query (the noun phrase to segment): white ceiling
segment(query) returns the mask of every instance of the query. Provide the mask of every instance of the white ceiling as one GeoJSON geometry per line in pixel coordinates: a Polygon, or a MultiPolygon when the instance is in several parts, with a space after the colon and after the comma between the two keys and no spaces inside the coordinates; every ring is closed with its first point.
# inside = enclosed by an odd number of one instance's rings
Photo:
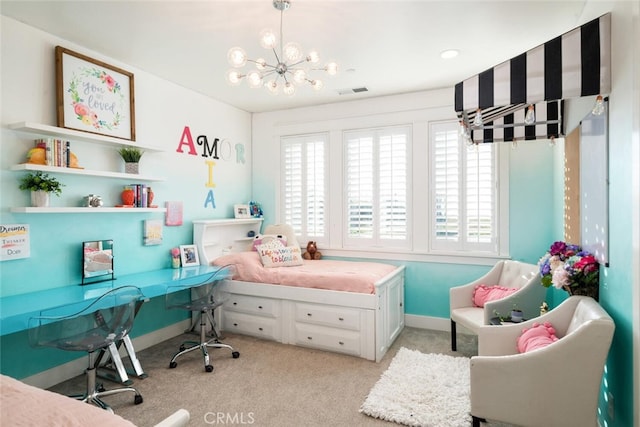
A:
{"type": "Polygon", "coordinates": [[[149,1],[1,1],[2,14],[119,61],[163,78],[249,112],[261,112],[447,87],[522,53],[599,16],[586,15],[585,7],[596,0],[544,1],[535,0],[523,1],[437,1],[291,0],[291,8],[284,12],[283,31],[285,41],[299,42],[305,50],[318,49],[322,61],[336,60],[341,68],[337,76],[324,78],[325,88],[319,93],[302,86],[293,97],[271,95],[264,89],[251,89],[245,84],[233,88],[226,83],[227,51],[234,46],[244,47],[250,58],[273,57],[258,44],[259,31],[268,27],[278,31],[280,15],[269,0],[149,1]],[[440,51],[457,48],[461,53],[454,59],[440,59],[440,51]],[[340,90],[367,87],[367,93],[339,95],[340,90]]]}

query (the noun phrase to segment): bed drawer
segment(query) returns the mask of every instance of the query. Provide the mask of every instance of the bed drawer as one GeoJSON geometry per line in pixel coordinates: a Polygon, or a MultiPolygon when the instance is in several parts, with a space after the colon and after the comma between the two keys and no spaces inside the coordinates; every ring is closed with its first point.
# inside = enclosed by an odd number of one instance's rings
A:
{"type": "Polygon", "coordinates": [[[334,306],[300,303],[296,303],[294,309],[296,322],[301,322],[324,326],[333,327],[352,330],[356,331],[360,330],[361,318],[361,311],[357,309],[334,306]]]}
{"type": "Polygon", "coordinates": [[[236,294],[227,294],[223,296],[224,301],[223,306],[226,311],[232,311],[276,318],[280,315],[281,300],[236,294]]]}
{"type": "Polygon", "coordinates": [[[257,337],[279,341],[281,340],[281,323],[279,319],[261,317],[249,315],[241,313],[231,312],[225,311],[223,319],[223,330],[230,332],[255,336],[257,337]]]}
{"type": "Polygon", "coordinates": [[[360,356],[361,351],[361,338],[359,332],[324,327],[302,323],[295,323],[295,343],[298,345],[323,349],[360,356]]]}

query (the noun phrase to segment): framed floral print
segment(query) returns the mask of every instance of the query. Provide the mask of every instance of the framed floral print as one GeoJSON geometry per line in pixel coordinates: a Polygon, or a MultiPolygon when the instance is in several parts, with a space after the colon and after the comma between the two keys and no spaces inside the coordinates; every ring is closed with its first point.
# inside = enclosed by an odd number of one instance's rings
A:
{"type": "Polygon", "coordinates": [[[56,61],[56,85],[57,125],[61,127],[119,138],[131,141],[135,140],[134,78],[132,73],[88,57],[57,45],[55,49],[56,61]]]}

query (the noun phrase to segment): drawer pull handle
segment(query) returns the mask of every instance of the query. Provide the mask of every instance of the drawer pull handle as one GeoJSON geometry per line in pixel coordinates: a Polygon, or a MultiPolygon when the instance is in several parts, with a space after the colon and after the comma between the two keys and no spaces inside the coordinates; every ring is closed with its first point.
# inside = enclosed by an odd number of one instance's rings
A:
{"type": "Polygon", "coordinates": [[[262,306],[258,306],[259,309],[263,309],[263,307],[262,306]]]}
{"type": "Polygon", "coordinates": [[[236,306],[237,304],[237,302],[233,302],[233,305],[236,306]]]}
{"type": "Polygon", "coordinates": [[[340,317],[339,319],[340,321],[344,321],[344,318],[340,317]]]}
{"type": "Polygon", "coordinates": [[[340,341],[339,342],[340,345],[344,345],[344,342],[340,341]]]}
{"type": "Polygon", "coordinates": [[[312,337],[308,336],[307,338],[308,340],[312,340],[312,337]]]}
{"type": "Polygon", "coordinates": [[[239,325],[236,323],[232,324],[236,327],[239,325]]]}
{"type": "Polygon", "coordinates": [[[257,328],[260,330],[258,331],[263,331],[263,328],[261,327],[257,328]]]}
{"type": "Polygon", "coordinates": [[[308,318],[309,317],[312,317],[312,314],[311,313],[307,313],[308,318]]]}

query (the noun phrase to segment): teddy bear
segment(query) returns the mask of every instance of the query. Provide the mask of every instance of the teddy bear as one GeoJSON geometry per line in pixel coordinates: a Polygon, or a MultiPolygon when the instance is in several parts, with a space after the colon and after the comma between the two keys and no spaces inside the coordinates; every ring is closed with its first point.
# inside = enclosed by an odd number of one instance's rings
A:
{"type": "Polygon", "coordinates": [[[318,260],[322,258],[322,253],[317,250],[317,246],[315,241],[309,241],[306,248],[306,252],[302,255],[304,259],[309,260],[318,260]]]}

